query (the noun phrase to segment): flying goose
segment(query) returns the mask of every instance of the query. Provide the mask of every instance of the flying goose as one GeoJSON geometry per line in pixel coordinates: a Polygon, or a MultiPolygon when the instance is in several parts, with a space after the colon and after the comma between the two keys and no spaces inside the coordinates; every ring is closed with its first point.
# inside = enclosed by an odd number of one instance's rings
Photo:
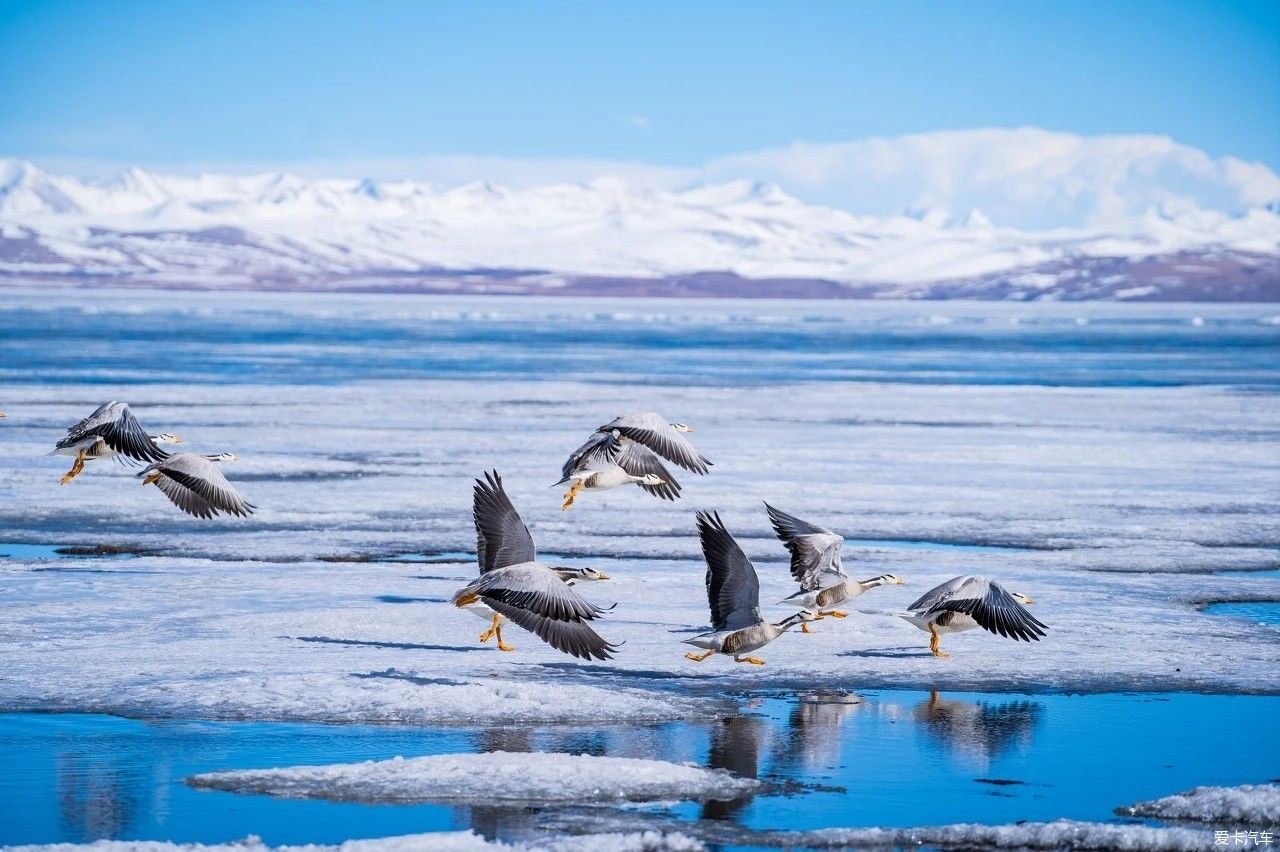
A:
{"type": "Polygon", "coordinates": [[[208,519],[222,512],[243,517],[252,514],[257,507],[246,501],[228,482],[217,463],[237,461],[238,457],[230,452],[208,455],[181,453],[169,456],[152,464],[139,473],[143,485],[155,484],[176,506],[192,516],[208,519]]]}
{"type": "MultiPolygon", "coordinates": [[[[501,485],[501,480],[495,472],[492,477],[486,472],[484,482],[476,481],[473,491],[473,515],[477,539],[477,558],[481,574],[529,561],[536,561],[531,536],[501,485]]],[[[500,628],[505,618],[479,598],[461,608],[492,623],[480,636],[480,642],[484,643],[496,636],[500,650],[513,650],[501,639],[500,628]]],[[[573,568],[562,566],[551,566],[551,570],[569,587],[578,581],[609,580],[609,575],[592,568],[573,568]]]]}
{"type": "Polygon", "coordinates": [[[111,401],[98,407],[93,413],[68,429],[65,437],[58,441],[50,455],[62,455],[76,457],[72,467],[60,480],[64,486],[81,473],[87,460],[115,457],[149,463],[158,462],[168,457],[168,453],[158,447],[160,443],[181,444],[181,439],[170,433],[151,436],[145,431],[126,403],[111,401]]]}
{"type": "Polygon", "coordinates": [[[702,654],[686,653],[686,658],[699,663],[716,653],[732,655],[735,662],[764,665],[764,661],[752,656],[742,656],[763,647],[793,626],[817,620],[820,616],[808,610],[802,610],[777,623],[768,623],[762,618],[759,607],[759,583],[755,568],[725,526],[717,513],[702,511],[697,513],[697,524],[707,570],[705,579],[713,631],[683,641],[706,651],[702,654]]]}
{"type": "Polygon", "coordinates": [[[1017,640],[1039,641],[1047,627],[1028,612],[1022,604],[1034,604],[1033,598],[1020,593],[1008,591],[994,581],[981,577],[958,576],[930,590],[908,607],[909,614],[900,616],[931,635],[930,650],[936,658],[950,656],[939,648],[941,634],[962,632],[978,627],[998,635],[1017,640]]]}
{"type": "MultiPolygon", "coordinates": [[[[835,608],[878,586],[890,584],[900,585],[904,582],[893,574],[886,574],[859,581],[848,576],[841,564],[842,537],[830,530],[810,523],[777,509],[766,502],[765,506],[777,536],[791,553],[791,574],[800,584],[800,591],[784,599],[779,603],[796,605],[824,616],[846,617],[848,612],[835,608]]],[[[808,624],[801,624],[802,633],[811,633],[808,624]]]]}
{"type": "Polygon", "coordinates": [[[685,436],[692,428],[682,423],[669,423],[657,412],[640,412],[621,416],[597,429],[583,445],[573,452],[562,467],[562,478],[556,485],[574,482],[565,496],[564,509],[568,509],[582,490],[611,488],[634,482],[650,493],[668,500],[677,499],[681,487],[658,457],[664,458],[688,470],[704,476],[712,463],[699,454],[685,436]]]}
{"type": "MultiPolygon", "coordinates": [[[[503,617],[532,632],[557,650],[582,659],[610,660],[617,647],[596,634],[588,623],[606,611],[588,602],[569,587],[562,574],[538,561],[532,537],[503,489],[501,478],[496,470],[475,481],[473,511],[477,528],[477,548],[481,575],[453,595],[452,604],[464,609],[481,602],[492,611],[492,627],[481,636],[482,642],[494,635],[502,652],[515,650],[501,639],[501,626],[503,617]]],[[[591,579],[606,579],[605,574],[591,579]]]]}

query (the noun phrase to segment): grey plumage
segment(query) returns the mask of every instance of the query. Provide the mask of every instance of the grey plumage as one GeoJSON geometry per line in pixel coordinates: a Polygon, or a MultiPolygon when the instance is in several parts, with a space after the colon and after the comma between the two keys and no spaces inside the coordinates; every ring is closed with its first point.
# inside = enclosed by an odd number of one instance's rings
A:
{"type": "Polygon", "coordinates": [[[712,625],[715,630],[734,630],[756,624],[762,621],[759,606],[759,585],[758,576],[753,565],[724,525],[717,512],[698,512],[697,524],[707,568],[705,580],[712,625]]]}
{"type": "MultiPolygon", "coordinates": [[[[681,486],[655,452],[643,445],[623,437],[616,431],[593,433],[591,437],[568,458],[562,468],[562,479],[554,485],[561,485],[585,471],[598,471],[603,473],[616,466],[632,477],[656,476],[663,481],[659,484],[635,483],[652,495],[668,500],[675,500],[680,496],[681,486]]],[[[583,485],[587,488],[597,487],[588,480],[583,485]]]]}
{"type": "Polygon", "coordinates": [[[908,608],[916,618],[941,624],[945,618],[945,626],[955,626],[958,617],[967,616],[984,630],[1008,638],[1025,641],[1037,641],[1046,634],[1047,626],[1034,617],[1013,595],[996,582],[986,578],[963,576],[952,579],[927,592],[908,608]]]}
{"type": "Polygon", "coordinates": [[[686,654],[687,658],[700,663],[713,653],[732,655],[736,662],[763,665],[765,661],[742,656],[765,646],[793,626],[818,619],[818,615],[808,610],[802,610],[776,624],[767,622],[761,616],[759,605],[759,581],[754,567],[729,532],[717,513],[702,511],[697,514],[697,524],[707,569],[705,581],[713,631],[684,640],[686,644],[705,649],[702,655],[686,654]]]}
{"type": "Polygon", "coordinates": [[[473,488],[473,515],[477,536],[477,555],[481,573],[516,564],[536,561],[536,549],[531,535],[503,488],[501,477],[495,471],[484,473],[485,481],[477,480],[473,488]]]}
{"type": "Polygon", "coordinates": [[[663,457],[689,471],[703,475],[707,474],[711,462],[701,455],[676,427],[656,412],[639,412],[621,416],[597,429],[600,433],[616,432],[621,436],[643,445],[663,457]]]}
{"type": "Polygon", "coordinates": [[[229,482],[214,459],[235,459],[231,454],[222,454],[213,458],[192,453],[178,453],[150,465],[137,475],[146,482],[153,482],[177,506],[185,512],[196,517],[208,519],[222,513],[243,517],[253,514],[257,507],[247,501],[229,482]]]}
{"type": "Polygon", "coordinates": [[[125,402],[111,401],[100,406],[91,414],[68,429],[66,436],[55,445],[55,453],[90,446],[100,440],[111,450],[125,457],[143,462],[159,462],[170,455],[159,448],[133,414],[125,402]]]}
{"type": "Polygon", "coordinates": [[[492,471],[476,481],[473,491],[473,512],[477,533],[477,552],[481,575],[454,594],[452,601],[456,607],[469,607],[480,601],[495,614],[493,631],[498,634],[499,647],[505,650],[499,630],[501,616],[530,631],[557,650],[581,659],[609,660],[618,647],[599,636],[588,623],[605,611],[580,597],[554,569],[537,561],[532,537],[506,493],[499,473],[492,471]]]}
{"type": "Polygon", "coordinates": [[[843,538],[829,529],[809,523],[795,516],[777,509],[766,502],[765,505],[777,536],[785,544],[791,555],[790,572],[804,592],[814,591],[826,585],[849,579],[841,563],[843,538]]]}

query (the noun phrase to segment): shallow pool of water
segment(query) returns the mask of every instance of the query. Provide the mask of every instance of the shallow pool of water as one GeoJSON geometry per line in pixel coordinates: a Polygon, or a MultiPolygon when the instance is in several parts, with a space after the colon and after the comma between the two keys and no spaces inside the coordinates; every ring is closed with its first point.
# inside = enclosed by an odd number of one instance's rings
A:
{"type": "MultiPolygon", "coordinates": [[[[832,826],[903,826],[968,821],[989,823],[1058,818],[1110,820],[1113,807],[1202,785],[1252,783],[1274,778],[1280,762],[1280,739],[1265,736],[1242,749],[1239,732],[1274,723],[1280,698],[1263,696],[935,694],[872,690],[858,695],[819,692],[746,697],[735,712],[700,721],[633,727],[563,726],[451,729],[282,723],[131,720],[102,715],[0,714],[0,814],[0,844],[123,838],[221,842],[255,833],[271,844],[339,841],[350,838],[470,828],[507,841],[537,834],[540,825],[561,815],[555,808],[382,804],[293,800],[191,789],[183,780],[198,772],[489,750],[589,753],[695,762],[763,780],[761,793],[729,802],[685,803],[659,810],[678,821],[721,820],[750,829],[802,829],[832,826]]],[[[599,808],[601,820],[617,811],[599,808]]]]}
{"type": "Polygon", "coordinates": [[[1245,619],[1261,624],[1280,628],[1280,601],[1258,601],[1236,602],[1213,602],[1203,608],[1203,612],[1213,615],[1245,619]]]}

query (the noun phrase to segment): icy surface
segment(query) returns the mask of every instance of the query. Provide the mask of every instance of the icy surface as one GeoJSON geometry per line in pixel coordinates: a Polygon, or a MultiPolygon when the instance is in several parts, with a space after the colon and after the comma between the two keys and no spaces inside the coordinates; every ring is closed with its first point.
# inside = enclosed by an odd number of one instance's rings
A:
{"type": "Polygon", "coordinates": [[[1280,784],[1261,784],[1230,787],[1198,787],[1190,791],[1140,803],[1119,810],[1129,814],[1169,820],[1184,820],[1229,825],[1280,826],[1280,784]]]}
{"type": "Polygon", "coordinates": [[[702,843],[679,833],[646,832],[589,834],[570,837],[549,837],[543,840],[510,844],[487,840],[472,831],[428,833],[346,841],[340,844],[310,844],[270,846],[253,836],[232,842],[212,844],[125,840],[102,840],[90,843],[62,843],[0,847],[8,852],[491,852],[637,852],[700,852],[706,848],[702,843]]]}
{"type": "Polygon", "coordinates": [[[477,754],[451,754],[322,766],[302,766],[276,769],[223,771],[193,776],[188,782],[194,786],[244,793],[259,793],[288,798],[317,798],[371,802],[463,801],[564,803],[730,799],[753,791],[759,784],[753,779],[737,778],[725,771],[655,760],[549,753],[513,753],[496,751],[477,754]]]}
{"type": "Polygon", "coordinates": [[[1214,838],[1211,832],[1180,828],[1166,828],[1058,820],[1050,822],[991,826],[976,824],[965,824],[909,829],[826,829],[807,832],[772,832],[752,839],[787,848],[912,848],[923,845],[952,849],[1073,850],[1133,850],[1137,852],[1195,852],[1214,849],[1214,838]]]}
{"type": "MultiPolygon", "coordinates": [[[[576,335],[585,309],[461,300],[263,298],[239,294],[235,308],[173,296],[79,296],[79,308],[51,311],[40,297],[7,296],[0,366],[0,526],[8,540],[73,545],[113,544],[151,551],[127,558],[1,559],[0,707],[201,717],[448,722],[659,720],[699,715],[726,690],[756,686],[905,687],[990,690],[1280,690],[1280,644],[1273,629],[1198,611],[1205,600],[1280,597],[1280,580],[1221,570],[1275,569],[1280,562],[1280,401],[1274,390],[1277,328],[1260,322],[1273,312],[1237,313],[1212,350],[1127,372],[1114,348],[1128,327],[1094,308],[1081,338],[1071,315],[934,307],[838,333],[877,341],[945,319],[863,382],[868,366],[823,374],[840,357],[813,342],[831,331],[826,306],[640,304],[653,316],[610,326],[620,339],[575,338],[546,359],[526,338],[576,335]],[[762,500],[847,535],[845,566],[859,577],[894,572],[908,584],[868,592],[845,621],[823,620],[811,637],[792,632],[760,651],[765,667],[685,661],[680,641],[708,624],[694,509],[717,508],[759,568],[766,616],[788,615],[776,602],[794,590],[762,500]],[[496,466],[546,559],[602,569],[614,579],[582,589],[593,602],[619,605],[598,622],[601,635],[627,644],[609,665],[579,664],[512,627],[510,655],[476,642],[482,623],[446,603],[474,574],[471,481],[496,466]],[[94,462],[68,487],[57,486],[67,461],[43,455],[68,425],[109,398],[129,400],[147,428],[177,432],[194,448],[237,452],[227,476],[260,510],[253,518],[201,522],[184,516],[117,464],[94,462]],[[696,446],[716,463],[709,477],[678,474],[685,497],[670,504],[629,488],[585,496],[567,513],[549,485],[586,432],[622,412],[650,409],[694,425],[696,446]],[[1037,599],[1033,612],[1051,628],[1039,644],[1014,643],[977,631],[944,638],[949,660],[929,656],[926,635],[893,615],[926,589],[961,572],[991,576],[1037,599]],[[1032,316],[1064,318],[1015,343],[1007,361],[956,346],[960,325],[1026,328],[1032,316]],[[368,339],[364,326],[420,326],[425,339],[374,379],[351,375],[405,351],[399,340],[368,339]],[[724,347],[688,348],[670,340],[716,337],[745,326],[759,330],[724,347]],[[460,328],[504,322],[501,340],[454,342],[460,328]],[[586,362],[594,369],[562,378],[556,365],[586,362]],[[1033,352],[1066,337],[1071,345],[1041,360],[1033,352]],[[789,365],[780,375],[758,361],[760,351],[789,365]],[[166,304],[183,304],[180,340],[166,304]],[[1214,365],[1212,384],[1182,365],[1214,365]],[[1079,374],[1093,384],[1065,388],[1058,377],[1079,374]],[[1178,387],[1148,383],[1174,374],[1178,387]]],[[[1144,315],[1186,333],[1207,333],[1176,312],[1144,315]]],[[[624,314],[638,306],[593,302],[590,311],[624,314]]],[[[862,305],[837,315],[893,316],[862,305]]]]}

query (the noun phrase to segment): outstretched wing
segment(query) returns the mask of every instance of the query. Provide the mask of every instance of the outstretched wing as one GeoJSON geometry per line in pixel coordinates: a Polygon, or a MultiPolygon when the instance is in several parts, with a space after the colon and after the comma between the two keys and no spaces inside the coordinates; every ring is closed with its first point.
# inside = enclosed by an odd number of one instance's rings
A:
{"type": "Polygon", "coordinates": [[[621,440],[612,433],[596,432],[590,436],[586,442],[572,453],[562,467],[562,481],[568,479],[574,472],[590,466],[592,462],[608,459],[619,450],[621,440]]]}
{"type": "Polygon", "coordinates": [[[65,438],[57,443],[59,449],[70,446],[87,437],[100,437],[115,452],[139,461],[157,462],[169,457],[169,454],[158,448],[125,403],[112,401],[102,405],[91,414],[69,429],[65,438]]]}
{"type": "Polygon", "coordinates": [[[476,479],[473,491],[473,514],[477,537],[477,556],[481,574],[500,568],[535,561],[536,553],[532,536],[505,492],[500,475],[495,470],[484,474],[484,480],[476,479]]]}
{"type": "Polygon", "coordinates": [[[650,485],[638,483],[640,487],[655,496],[668,500],[674,500],[680,496],[680,486],[656,454],[644,446],[629,440],[623,440],[610,458],[631,476],[643,476],[652,473],[665,481],[660,485],[650,485]]]}
{"type": "Polygon", "coordinates": [[[951,579],[927,591],[906,609],[915,612],[927,612],[946,600],[950,599],[967,584],[975,582],[975,578],[967,575],[963,575],[951,579]]]}
{"type": "MultiPolygon", "coordinates": [[[[161,478],[156,484],[163,483],[165,478],[175,482],[200,499],[211,509],[242,517],[253,514],[256,507],[244,499],[227,480],[216,463],[196,454],[184,453],[169,456],[145,469],[137,475],[143,477],[152,472],[160,472],[161,478]]],[[[177,489],[161,487],[162,491],[180,508],[199,517],[208,517],[191,511],[188,506],[192,504],[189,498],[180,503],[174,496],[182,493],[177,489]]]]}
{"type": "Polygon", "coordinates": [[[792,555],[790,569],[794,579],[800,583],[802,591],[813,591],[833,581],[848,579],[841,562],[842,537],[830,530],[810,523],[775,508],[766,502],[765,505],[776,534],[784,543],[792,555]]]}
{"type": "Polygon", "coordinates": [[[715,630],[734,630],[757,624],[761,621],[759,606],[759,580],[753,565],[724,525],[717,512],[700,511],[697,515],[697,525],[707,567],[706,582],[712,625],[715,630]]]}
{"type": "Polygon", "coordinates": [[[952,611],[970,615],[984,630],[1009,638],[1026,641],[1037,641],[1044,636],[1047,626],[1030,614],[1025,607],[996,582],[975,578],[954,596],[937,604],[930,612],[952,611]]]}
{"type": "Polygon", "coordinates": [[[605,611],[584,600],[551,570],[539,564],[530,563],[494,569],[456,593],[455,601],[470,594],[476,595],[495,611],[533,633],[559,651],[583,659],[609,659],[618,648],[597,635],[587,622],[605,611]]]}
{"type": "Polygon", "coordinates": [[[598,431],[604,433],[616,431],[622,436],[642,444],[678,466],[699,474],[707,474],[711,462],[701,455],[682,433],[674,428],[656,411],[624,415],[601,427],[598,431]]]}

